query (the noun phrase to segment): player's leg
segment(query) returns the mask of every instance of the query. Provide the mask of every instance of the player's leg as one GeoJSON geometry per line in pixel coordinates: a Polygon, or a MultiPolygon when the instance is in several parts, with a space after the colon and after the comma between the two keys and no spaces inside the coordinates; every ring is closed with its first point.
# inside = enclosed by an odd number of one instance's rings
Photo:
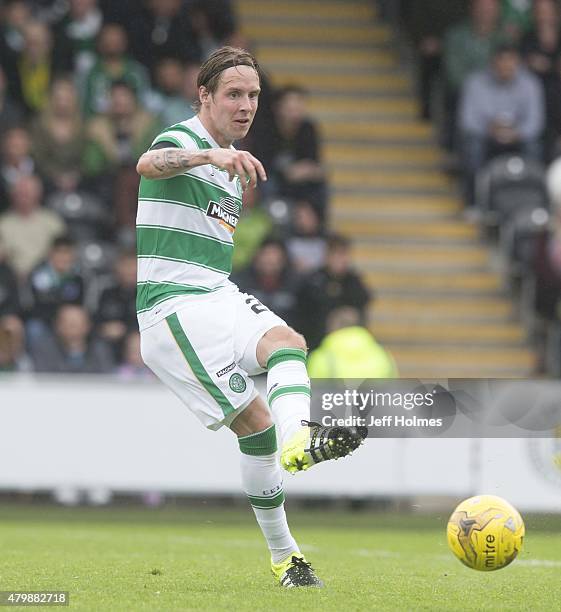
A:
{"type": "Polygon", "coordinates": [[[306,359],[307,347],[303,337],[287,326],[277,326],[266,332],[257,343],[256,350],[257,359],[260,365],[268,370],[267,381],[267,395],[269,404],[279,426],[282,443],[281,464],[288,471],[292,473],[306,469],[322,461],[341,458],[350,454],[361,444],[366,434],[365,428],[333,427],[329,428],[310,422],[310,383],[306,368],[306,359]]]}
{"type": "Polygon", "coordinates": [[[237,434],[241,453],[241,466],[242,484],[271,553],[271,565],[274,576],[285,587],[306,586],[321,586],[321,582],[317,577],[310,565],[306,562],[290,532],[284,508],[284,495],[281,470],[277,458],[277,442],[276,429],[267,406],[260,397],[256,397],[233,421],[229,427],[237,434]]]}
{"type": "Polygon", "coordinates": [[[233,317],[223,316],[231,313],[235,308],[229,308],[228,295],[191,304],[141,333],[141,350],[144,361],[154,372],[185,404],[205,426],[213,430],[225,425],[233,429],[239,436],[244,487],[249,496],[259,523],[271,548],[274,573],[278,579],[283,579],[287,586],[310,586],[313,572],[301,555],[289,531],[284,512],[281,469],[278,463],[276,433],[268,409],[263,401],[259,400],[252,381],[236,361],[233,343],[233,317]]]}
{"type": "Polygon", "coordinates": [[[233,422],[230,427],[237,436],[241,454],[241,463],[242,485],[269,546],[273,562],[277,563],[293,552],[299,552],[299,549],[289,530],[284,509],[284,496],[281,470],[277,458],[277,441],[276,430],[269,411],[261,398],[257,397],[233,422]]]}
{"type": "Polygon", "coordinates": [[[257,359],[260,365],[267,369],[267,399],[279,426],[282,446],[302,427],[302,421],[308,422],[310,418],[310,383],[306,368],[307,347],[304,337],[287,326],[277,326],[266,332],[256,346],[257,359]]]}

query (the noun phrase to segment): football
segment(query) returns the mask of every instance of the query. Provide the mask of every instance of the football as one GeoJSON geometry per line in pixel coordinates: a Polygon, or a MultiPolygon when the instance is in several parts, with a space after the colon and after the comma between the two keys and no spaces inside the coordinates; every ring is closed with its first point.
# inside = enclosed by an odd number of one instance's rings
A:
{"type": "Polygon", "coordinates": [[[500,497],[489,495],[480,495],[465,500],[458,505],[450,517],[447,527],[447,538],[449,546],[454,554],[462,563],[470,568],[482,571],[492,571],[506,567],[515,559],[521,550],[525,531],[524,523],[518,511],[509,503],[500,497]]]}

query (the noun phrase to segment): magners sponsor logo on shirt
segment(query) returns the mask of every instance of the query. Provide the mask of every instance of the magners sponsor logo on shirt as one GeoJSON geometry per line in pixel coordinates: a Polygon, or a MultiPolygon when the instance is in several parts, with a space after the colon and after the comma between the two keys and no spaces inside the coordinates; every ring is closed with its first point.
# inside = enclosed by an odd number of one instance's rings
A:
{"type": "Polygon", "coordinates": [[[238,203],[232,198],[224,197],[226,198],[220,198],[219,202],[211,200],[208,205],[206,213],[207,216],[217,219],[230,233],[233,233],[237,225],[239,219],[240,207],[238,203]]]}

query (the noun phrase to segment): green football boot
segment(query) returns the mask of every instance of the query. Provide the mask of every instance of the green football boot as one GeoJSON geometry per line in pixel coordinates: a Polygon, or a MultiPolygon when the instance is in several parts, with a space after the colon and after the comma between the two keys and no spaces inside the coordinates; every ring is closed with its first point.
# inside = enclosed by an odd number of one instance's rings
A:
{"type": "Polygon", "coordinates": [[[345,427],[341,426],[325,427],[315,422],[302,421],[303,426],[283,447],[281,454],[281,465],[287,471],[293,474],[299,471],[303,471],[318,463],[328,460],[337,459],[350,455],[362,444],[367,435],[368,431],[366,427],[345,427]]]}
{"type": "Polygon", "coordinates": [[[271,563],[272,573],[279,585],[285,588],[310,587],[319,588],[323,587],[323,582],[318,578],[310,564],[301,553],[293,552],[282,562],[278,564],[271,563]]]}

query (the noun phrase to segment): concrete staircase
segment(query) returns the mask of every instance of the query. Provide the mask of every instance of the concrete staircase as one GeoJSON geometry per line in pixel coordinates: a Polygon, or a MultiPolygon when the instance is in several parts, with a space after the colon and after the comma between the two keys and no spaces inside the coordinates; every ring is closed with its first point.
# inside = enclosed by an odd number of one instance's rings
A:
{"type": "Polygon", "coordinates": [[[237,0],[238,12],[244,33],[255,43],[257,56],[276,84],[299,83],[310,91],[310,108],[321,125],[332,190],[331,209],[331,228],[352,238],[355,244],[355,262],[377,296],[371,307],[371,329],[379,340],[394,353],[402,377],[527,377],[535,360],[488,248],[481,240],[477,228],[461,219],[461,205],[455,185],[441,169],[442,160],[431,126],[418,120],[412,80],[401,64],[392,41],[392,31],[378,20],[372,0],[237,0]]]}

